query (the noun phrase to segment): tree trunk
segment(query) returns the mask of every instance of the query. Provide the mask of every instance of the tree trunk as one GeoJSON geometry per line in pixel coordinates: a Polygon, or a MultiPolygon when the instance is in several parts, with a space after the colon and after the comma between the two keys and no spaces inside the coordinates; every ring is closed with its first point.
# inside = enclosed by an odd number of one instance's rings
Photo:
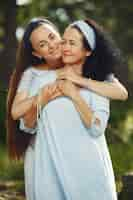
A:
{"type": "Polygon", "coordinates": [[[16,30],[16,11],[17,9],[16,0],[7,0],[6,3],[5,7],[3,28],[5,33],[4,38],[4,49],[1,54],[1,71],[0,75],[1,81],[2,82],[4,87],[7,88],[9,82],[9,78],[12,70],[15,65],[15,61],[16,47],[16,34],[15,36],[16,30]]]}

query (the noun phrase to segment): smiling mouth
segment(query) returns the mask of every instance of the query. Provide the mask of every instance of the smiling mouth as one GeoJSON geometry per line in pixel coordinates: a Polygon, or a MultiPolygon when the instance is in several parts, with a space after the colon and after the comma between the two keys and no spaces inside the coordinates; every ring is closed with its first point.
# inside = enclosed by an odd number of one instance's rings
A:
{"type": "Polygon", "coordinates": [[[66,56],[71,56],[73,55],[69,52],[71,51],[63,51],[63,55],[66,56]]]}

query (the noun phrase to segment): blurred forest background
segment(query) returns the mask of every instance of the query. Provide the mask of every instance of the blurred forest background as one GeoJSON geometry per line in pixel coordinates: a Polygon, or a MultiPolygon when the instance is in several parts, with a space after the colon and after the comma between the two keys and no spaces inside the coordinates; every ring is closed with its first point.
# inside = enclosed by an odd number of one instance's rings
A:
{"type": "Polygon", "coordinates": [[[44,16],[49,19],[58,26],[61,33],[63,33],[64,28],[71,22],[78,19],[83,19],[90,17],[97,21],[99,24],[103,25],[106,30],[109,31],[113,38],[121,49],[126,65],[116,68],[116,75],[123,84],[125,85],[129,92],[129,98],[126,102],[114,101],[111,102],[111,116],[108,128],[106,132],[114,168],[118,190],[121,190],[121,177],[125,174],[133,171],[133,103],[132,105],[133,97],[133,25],[133,6],[130,0],[90,0],[17,0],[1,0],[0,3],[0,181],[10,181],[8,180],[20,181],[20,184],[15,184],[19,191],[23,190],[23,163],[11,163],[8,159],[6,149],[6,136],[5,123],[6,101],[6,97],[8,89],[9,78],[13,69],[15,66],[15,56],[18,39],[23,32],[23,28],[31,18],[38,16],[44,16]]]}

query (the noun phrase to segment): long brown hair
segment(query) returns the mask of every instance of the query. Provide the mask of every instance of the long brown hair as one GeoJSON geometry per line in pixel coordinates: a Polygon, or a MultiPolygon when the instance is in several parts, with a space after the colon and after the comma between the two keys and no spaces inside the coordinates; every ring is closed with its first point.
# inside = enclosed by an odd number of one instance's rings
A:
{"type": "Polygon", "coordinates": [[[28,67],[38,65],[46,62],[45,61],[45,60],[40,59],[32,55],[32,46],[30,40],[30,36],[33,30],[45,23],[49,24],[56,28],[51,22],[43,18],[37,18],[34,20],[30,21],[30,22],[26,28],[23,38],[19,45],[16,56],[16,67],[11,76],[8,93],[7,100],[7,126],[7,140],[9,156],[12,159],[19,159],[23,156],[26,149],[30,141],[32,135],[27,133],[25,133],[19,129],[19,121],[17,120],[18,121],[13,120],[11,113],[11,110],[14,98],[16,94],[19,82],[21,79],[23,73],[28,67]]]}

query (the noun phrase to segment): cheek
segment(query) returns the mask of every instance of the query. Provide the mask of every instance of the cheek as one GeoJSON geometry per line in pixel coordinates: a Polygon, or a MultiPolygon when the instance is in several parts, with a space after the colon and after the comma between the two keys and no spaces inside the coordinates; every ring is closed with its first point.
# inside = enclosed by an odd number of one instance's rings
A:
{"type": "Polygon", "coordinates": [[[83,52],[83,47],[82,49],[81,45],[77,45],[79,44],[72,46],[72,49],[76,52],[81,53],[79,52],[83,52]]]}
{"type": "Polygon", "coordinates": [[[48,52],[48,48],[44,47],[46,48],[42,48],[41,50],[41,53],[47,54],[48,52]]]}
{"type": "Polygon", "coordinates": [[[74,55],[81,56],[83,55],[83,51],[81,49],[77,48],[76,48],[72,51],[76,54],[74,55]]]}
{"type": "Polygon", "coordinates": [[[48,53],[47,49],[41,49],[40,51],[39,49],[39,54],[43,57],[47,57],[48,53]]]}

